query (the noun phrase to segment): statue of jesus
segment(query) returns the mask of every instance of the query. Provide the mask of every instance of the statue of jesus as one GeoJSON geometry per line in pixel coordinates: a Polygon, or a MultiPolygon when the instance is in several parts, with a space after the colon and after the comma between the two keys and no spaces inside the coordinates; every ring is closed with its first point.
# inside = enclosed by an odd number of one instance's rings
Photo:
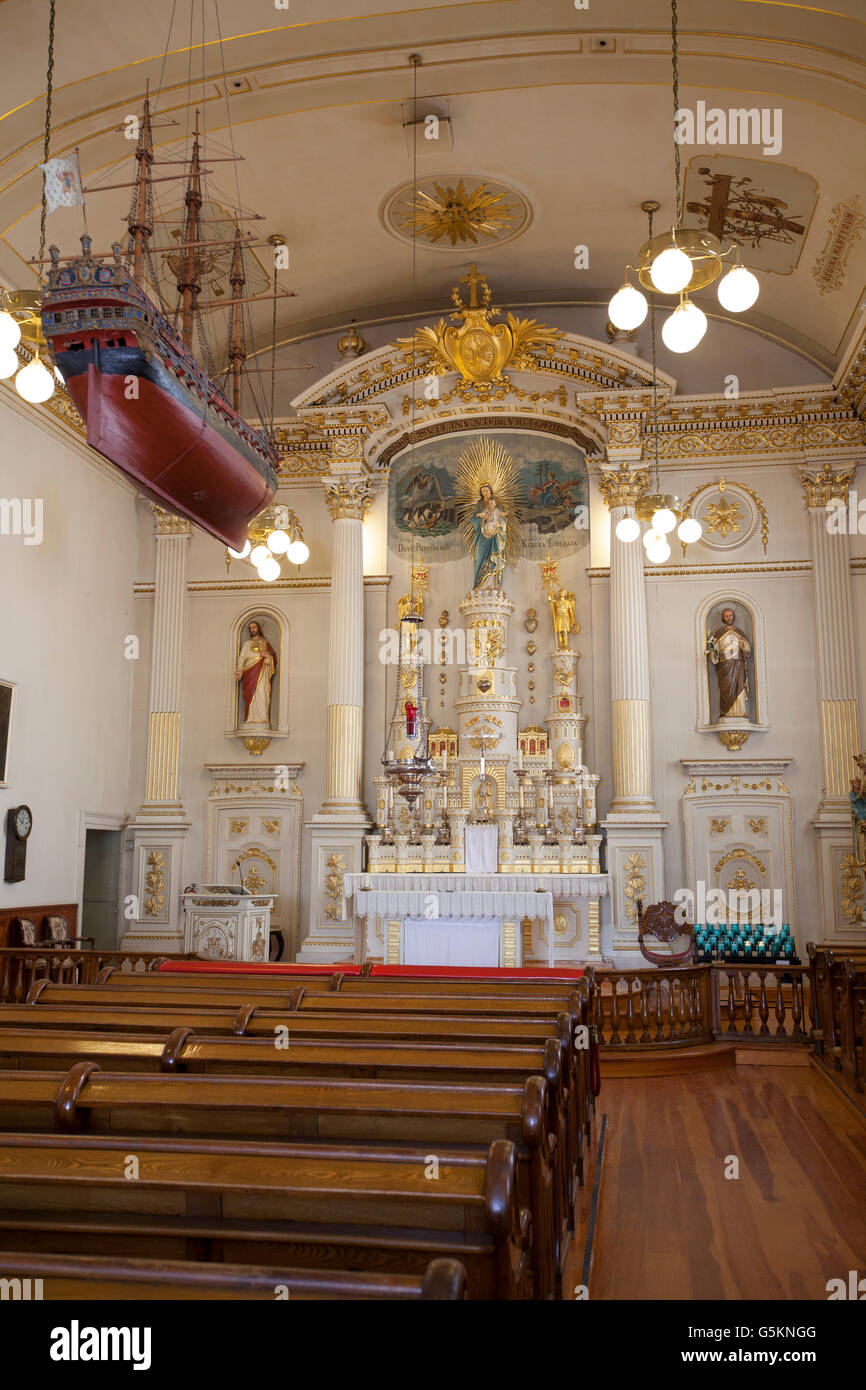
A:
{"type": "Polygon", "coordinates": [[[265,636],[258,621],[252,620],[248,625],[249,637],[241,646],[234,678],[240,682],[245,714],[243,727],[270,728],[270,709],[271,687],[277,663],[276,653],[265,636]]]}

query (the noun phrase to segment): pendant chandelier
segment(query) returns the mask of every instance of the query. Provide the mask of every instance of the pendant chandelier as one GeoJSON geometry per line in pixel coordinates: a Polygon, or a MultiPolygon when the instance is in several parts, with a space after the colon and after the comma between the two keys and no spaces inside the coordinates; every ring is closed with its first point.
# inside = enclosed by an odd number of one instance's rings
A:
{"type": "Polygon", "coordinates": [[[282,571],[281,561],[284,557],[290,564],[301,565],[309,558],[310,551],[304,539],[300,521],[291,509],[278,503],[265,509],[249,524],[248,537],[240,552],[226,546],[227,571],[233,559],[246,560],[256,569],[259,578],[264,582],[272,582],[281,577],[282,571]]]}
{"type": "MultiPolygon", "coordinates": [[[[42,404],[53,396],[57,383],[63,385],[63,376],[51,362],[47,343],[43,335],[40,316],[42,265],[45,251],[46,197],[43,178],[40,224],[40,245],[37,266],[38,288],[34,290],[0,290],[0,380],[14,379],[15,389],[24,400],[32,404],[42,404]],[[16,350],[22,343],[33,355],[23,366],[16,350]],[[50,369],[42,360],[43,353],[48,358],[50,369]]],[[[49,31],[45,122],[43,141],[43,163],[47,164],[49,157],[53,84],[55,8],[55,0],[51,0],[49,11],[49,31]]]]}
{"type": "MultiPolygon", "coordinates": [[[[398,614],[398,653],[395,702],[381,762],[386,775],[412,808],[423,790],[425,780],[439,773],[430,756],[428,738],[429,722],[424,713],[424,662],[419,633],[423,617],[423,604],[416,593],[416,566],[413,534],[410,593],[404,610],[402,602],[398,614]],[[399,749],[392,742],[398,739],[399,749]]],[[[412,182],[414,195],[417,191],[417,72],[422,58],[413,53],[409,60],[413,70],[412,102],[413,106],[412,182]]],[[[417,291],[417,232],[413,224],[412,251],[412,316],[414,321],[417,291]]],[[[413,373],[411,407],[412,448],[415,448],[415,430],[417,378],[413,373]]]]}
{"type": "Polygon", "coordinates": [[[616,524],[615,533],[620,542],[633,543],[641,533],[641,522],[649,522],[649,529],[643,533],[643,542],[648,560],[654,564],[662,564],[671,556],[671,549],[668,537],[676,526],[679,541],[686,547],[700,539],[703,529],[699,521],[691,516],[687,508],[676,495],[663,493],[660,480],[658,405],[656,351],[656,325],[654,310],[651,314],[651,332],[654,444],[654,491],[641,493],[616,524]]]}
{"type": "MultiPolygon", "coordinates": [[[[627,265],[625,282],[610,300],[608,308],[610,321],[617,330],[632,331],[644,323],[649,307],[646,296],[628,280],[628,272],[632,270],[645,290],[678,297],[679,303],[662,325],[662,337],[669,350],[680,353],[692,351],[704,337],[707,326],[706,314],[690,299],[690,294],[714,282],[726,270],[718,285],[717,294],[722,307],[731,312],[743,312],[753,305],[759,293],[759,281],[747,268],[739,264],[739,251],[735,243],[723,251],[721,241],[711,231],[681,227],[681,182],[680,143],[677,137],[679,122],[678,25],[677,0],[671,0],[671,14],[675,189],[674,212],[677,220],[670,231],[654,236],[650,225],[650,236],[640,249],[637,266],[627,265]],[[733,256],[733,262],[725,263],[728,256],[733,256]]],[[[640,207],[650,214],[659,208],[658,202],[646,201],[640,207]]]]}
{"type": "Polygon", "coordinates": [[[386,741],[382,764],[385,772],[403,798],[412,806],[422,793],[425,780],[438,772],[430,756],[428,738],[429,720],[424,713],[423,656],[418,635],[422,620],[413,584],[407,613],[400,613],[398,629],[398,654],[395,703],[386,741]],[[400,740],[399,748],[394,747],[392,740],[400,740]]]}

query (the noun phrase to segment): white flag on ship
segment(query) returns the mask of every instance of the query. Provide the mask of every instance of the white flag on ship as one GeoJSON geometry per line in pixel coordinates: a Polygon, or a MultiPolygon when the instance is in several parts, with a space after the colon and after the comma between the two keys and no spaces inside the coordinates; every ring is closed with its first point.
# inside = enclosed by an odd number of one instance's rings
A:
{"type": "Polygon", "coordinates": [[[56,157],[39,166],[44,171],[44,187],[46,202],[46,209],[49,214],[61,206],[83,205],[84,199],[77,156],[56,157]]]}

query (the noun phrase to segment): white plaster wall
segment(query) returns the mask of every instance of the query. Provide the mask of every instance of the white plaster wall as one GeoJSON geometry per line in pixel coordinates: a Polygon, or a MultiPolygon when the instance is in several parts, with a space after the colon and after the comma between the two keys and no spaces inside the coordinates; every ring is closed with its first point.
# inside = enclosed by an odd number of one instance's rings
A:
{"type": "Polygon", "coordinates": [[[34,827],[28,845],[26,879],[19,884],[0,883],[1,906],[79,901],[83,875],[82,813],[122,817],[127,812],[132,690],[138,663],[124,657],[124,637],[136,633],[132,588],[138,560],[134,491],[85,448],[67,442],[43,411],[18,403],[6,387],[0,388],[0,497],[42,499],[45,535],[40,545],[25,545],[22,536],[0,535],[0,677],[16,682],[8,787],[0,788],[0,808],[4,825],[7,806],[27,802],[34,812],[34,827]]]}

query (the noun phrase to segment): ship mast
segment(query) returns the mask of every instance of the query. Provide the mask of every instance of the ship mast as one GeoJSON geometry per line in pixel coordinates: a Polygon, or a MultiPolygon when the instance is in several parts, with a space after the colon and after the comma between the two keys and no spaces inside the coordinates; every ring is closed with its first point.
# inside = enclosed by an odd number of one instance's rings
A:
{"type": "Polygon", "coordinates": [[[140,284],[143,278],[143,262],[149,239],[152,233],[150,210],[150,182],[153,159],[152,131],[149,95],[144,103],[139,139],[135,156],[138,165],[133,202],[133,210],[128,221],[129,232],[133,239],[133,276],[140,284]]]}
{"type": "Polygon", "coordinates": [[[243,312],[240,306],[242,291],[246,283],[243,263],[241,230],[236,225],[231,269],[229,280],[232,290],[232,321],[229,351],[232,380],[232,402],[234,410],[240,415],[241,409],[242,369],[246,356],[243,328],[243,312]]]}
{"type": "Polygon", "coordinates": [[[177,284],[178,293],[182,296],[182,340],[188,348],[192,348],[193,328],[193,316],[198,306],[197,297],[201,290],[201,255],[197,245],[202,242],[201,217],[202,204],[200,147],[198,122],[199,114],[197,110],[190,171],[185,198],[185,215],[177,284]]]}

